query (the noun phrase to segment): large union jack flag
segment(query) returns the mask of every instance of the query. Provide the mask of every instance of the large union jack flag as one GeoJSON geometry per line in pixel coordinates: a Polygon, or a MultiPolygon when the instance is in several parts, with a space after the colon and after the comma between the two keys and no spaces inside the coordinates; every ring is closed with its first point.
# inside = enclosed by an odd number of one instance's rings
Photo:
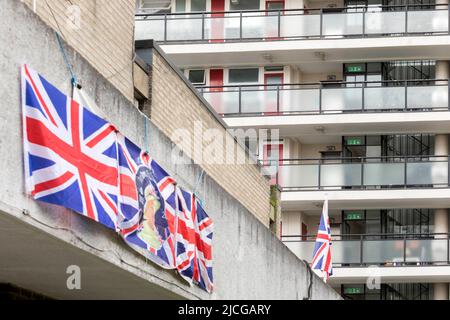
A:
{"type": "Polygon", "coordinates": [[[118,173],[117,166],[116,131],[113,126],[73,100],[66,96],[25,64],[22,68],[22,93],[25,170],[27,192],[38,200],[63,206],[71,209],[101,223],[106,226],[114,229],[117,215],[118,173]]]}
{"type": "Polygon", "coordinates": [[[176,250],[177,264],[177,268],[181,275],[189,282],[193,282],[208,292],[212,292],[213,288],[212,259],[212,248],[213,226],[212,219],[208,216],[197,198],[192,192],[187,192],[178,187],[177,191],[179,201],[176,240],[177,245],[176,250]]]}
{"type": "Polygon", "coordinates": [[[332,268],[331,245],[331,231],[328,213],[328,200],[326,199],[324,203],[321,217],[315,244],[311,265],[311,269],[321,271],[324,275],[327,280],[331,274],[332,276],[332,268]]]}

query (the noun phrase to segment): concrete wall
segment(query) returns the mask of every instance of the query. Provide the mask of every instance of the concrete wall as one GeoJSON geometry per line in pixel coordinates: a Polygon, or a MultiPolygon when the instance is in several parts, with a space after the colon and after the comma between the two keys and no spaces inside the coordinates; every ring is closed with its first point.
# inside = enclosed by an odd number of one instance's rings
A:
{"type": "Polygon", "coordinates": [[[133,58],[134,24],[135,0],[123,0],[119,1],[99,0],[21,0],[32,9],[35,5],[36,14],[55,30],[59,30],[65,40],[81,54],[105,77],[125,95],[129,100],[133,101],[133,58]]]}
{"type": "MultiPolygon", "coordinates": [[[[16,221],[13,228],[0,220],[0,229],[19,235],[23,229],[33,229],[33,234],[39,233],[39,237],[15,238],[1,242],[0,281],[15,279],[18,285],[57,298],[147,298],[155,296],[157,288],[176,297],[195,299],[300,299],[307,294],[308,274],[304,265],[248,210],[208,174],[204,176],[198,191],[207,211],[215,221],[214,250],[214,267],[216,290],[211,296],[194,286],[190,287],[171,271],[163,270],[148,262],[125,245],[114,232],[77,214],[63,208],[37,202],[24,195],[19,70],[21,64],[27,63],[68,95],[71,91],[68,73],[54,36],[53,30],[47,26],[25,5],[16,0],[1,0],[0,21],[0,107],[0,162],[3,166],[0,175],[0,217],[16,221]],[[62,265],[82,263],[77,259],[81,254],[91,262],[85,272],[92,276],[83,289],[76,292],[65,289],[65,269],[58,273],[49,271],[57,261],[62,265]],[[40,255],[31,260],[27,250],[39,250],[47,252],[45,259],[40,255]],[[132,289],[122,291],[123,285],[133,281],[132,289]],[[115,284],[110,283],[110,270],[114,270],[115,284]],[[51,261],[51,255],[58,249],[58,257],[51,261]],[[27,268],[21,268],[20,261],[27,261],[27,268]],[[26,244],[21,247],[24,251],[14,249],[20,244],[26,244]],[[51,241],[52,246],[44,246],[51,241]]],[[[69,58],[75,66],[75,70],[83,80],[84,87],[111,121],[127,136],[143,148],[146,118],[108,81],[72,48],[66,46],[69,58]]],[[[194,164],[176,165],[170,162],[173,144],[164,134],[148,121],[148,148],[152,156],[176,178],[181,186],[192,188],[200,173],[200,167],[194,164]]],[[[314,275],[312,297],[316,299],[339,299],[338,295],[314,275]]],[[[166,294],[159,297],[170,297],[166,294]]]]}
{"type": "Polygon", "coordinates": [[[205,101],[199,98],[197,91],[193,89],[184,81],[180,77],[161,54],[158,50],[153,50],[152,69],[152,91],[151,118],[153,122],[162,132],[176,141],[180,129],[185,130],[186,134],[191,137],[191,144],[185,144],[180,138],[178,146],[205,169],[204,170],[228,192],[240,202],[262,222],[267,226],[269,222],[270,205],[269,201],[270,193],[269,181],[261,175],[260,170],[249,158],[244,149],[239,145],[234,145],[236,159],[246,159],[246,164],[232,163],[209,163],[210,157],[207,147],[214,144],[204,139],[201,143],[204,148],[198,148],[194,141],[198,136],[195,132],[196,124],[202,123],[203,132],[210,129],[215,130],[223,137],[221,150],[224,155],[219,160],[224,160],[227,155],[226,146],[226,137],[230,137],[222,123],[205,107],[205,101]]]}

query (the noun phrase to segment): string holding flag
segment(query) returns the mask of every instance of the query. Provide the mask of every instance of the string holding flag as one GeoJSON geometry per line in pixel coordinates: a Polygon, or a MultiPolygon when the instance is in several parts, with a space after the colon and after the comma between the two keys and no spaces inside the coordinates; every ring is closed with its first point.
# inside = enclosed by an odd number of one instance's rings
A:
{"type": "Polygon", "coordinates": [[[176,182],[149,154],[146,150],[142,150],[97,113],[98,108],[80,92],[76,91],[76,100],[69,98],[25,64],[22,68],[22,93],[25,175],[27,191],[34,199],[68,208],[88,217],[120,233],[125,242],[162,268],[175,269],[190,283],[195,283],[210,293],[213,289],[212,262],[212,247],[213,223],[193,193],[189,193],[178,187],[176,182]]]}

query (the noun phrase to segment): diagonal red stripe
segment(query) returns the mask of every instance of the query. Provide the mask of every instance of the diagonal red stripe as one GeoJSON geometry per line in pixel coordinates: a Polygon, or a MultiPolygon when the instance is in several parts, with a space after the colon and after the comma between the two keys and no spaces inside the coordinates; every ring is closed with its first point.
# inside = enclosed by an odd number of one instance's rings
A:
{"type": "Polygon", "coordinates": [[[111,125],[110,125],[106,128],[88,143],[86,145],[90,148],[92,148],[100,142],[110,134],[110,133],[115,131],[115,128],[111,125]]]}
{"type": "Polygon", "coordinates": [[[30,81],[33,88],[42,106],[48,117],[53,124],[53,125],[57,126],[57,125],[48,108],[48,107],[42,97],[33,79],[30,74],[27,66],[25,64],[25,71],[27,76],[30,81]]]}
{"type": "Polygon", "coordinates": [[[36,184],[32,193],[33,196],[38,193],[46,190],[51,189],[63,184],[73,177],[75,175],[74,174],[70,172],[66,172],[61,176],[57,178],[43,182],[43,183],[36,184]]]}

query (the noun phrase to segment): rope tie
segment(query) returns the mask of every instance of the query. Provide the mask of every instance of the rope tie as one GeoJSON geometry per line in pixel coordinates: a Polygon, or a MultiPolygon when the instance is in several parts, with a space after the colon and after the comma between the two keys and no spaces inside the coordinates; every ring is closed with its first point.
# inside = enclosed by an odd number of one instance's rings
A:
{"type": "Polygon", "coordinates": [[[194,196],[197,198],[200,203],[200,204],[203,208],[203,202],[201,198],[197,196],[197,190],[200,184],[204,174],[204,170],[202,167],[202,170],[198,178],[194,187],[193,192],[194,196]]]}
{"type": "Polygon", "coordinates": [[[57,31],[55,31],[55,33],[59,47],[64,59],[66,65],[71,75],[71,81],[72,85],[74,88],[77,87],[78,83],[76,75],[73,70],[71,65],[70,64],[65,50],[62,43],[61,37],[57,31]]]}

